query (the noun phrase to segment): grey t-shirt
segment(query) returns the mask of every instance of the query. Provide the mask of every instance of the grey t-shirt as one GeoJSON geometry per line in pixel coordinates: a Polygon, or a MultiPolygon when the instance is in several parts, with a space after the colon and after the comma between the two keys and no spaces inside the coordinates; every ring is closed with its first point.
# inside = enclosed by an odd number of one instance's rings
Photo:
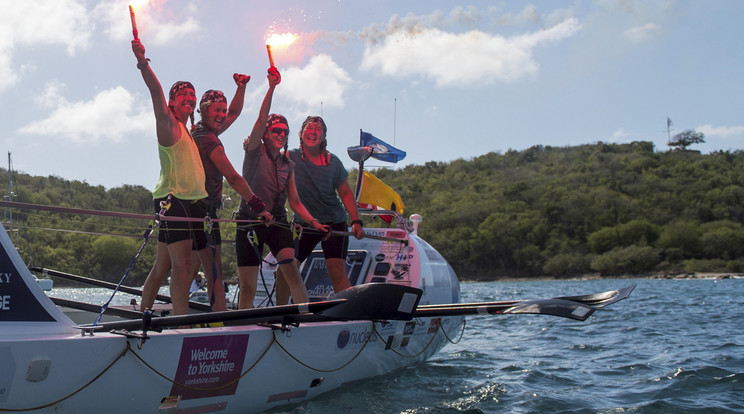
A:
{"type": "MultiPolygon", "coordinates": [[[[293,163],[280,154],[276,160],[271,159],[263,143],[252,151],[246,151],[242,168],[243,176],[253,191],[264,203],[267,209],[277,220],[286,218],[285,204],[287,196],[286,189],[289,176],[293,168],[293,163]]],[[[247,205],[246,200],[241,200],[240,212],[247,217],[256,217],[247,205]]]]}
{"type": "Polygon", "coordinates": [[[346,221],[346,211],[336,192],[336,188],[347,179],[348,173],[339,158],[330,153],[330,162],[326,165],[316,165],[303,157],[300,149],[290,150],[290,158],[294,164],[295,181],[300,199],[310,213],[322,223],[340,223],[346,221]]]}

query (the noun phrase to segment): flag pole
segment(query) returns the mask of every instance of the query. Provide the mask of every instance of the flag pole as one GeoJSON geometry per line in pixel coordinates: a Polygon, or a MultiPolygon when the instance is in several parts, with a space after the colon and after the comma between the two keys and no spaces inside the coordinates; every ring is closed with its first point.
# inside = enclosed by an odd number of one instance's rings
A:
{"type": "Polygon", "coordinates": [[[397,117],[397,96],[394,101],[394,128],[393,139],[394,143],[393,146],[397,145],[396,144],[396,137],[397,117]]]}
{"type": "MultiPolygon", "coordinates": [[[[364,157],[362,157],[359,161],[358,173],[355,190],[355,199],[357,204],[358,204],[361,191],[361,186],[362,182],[363,172],[364,157]]],[[[360,145],[362,145],[362,129],[360,129],[360,145]]]]}

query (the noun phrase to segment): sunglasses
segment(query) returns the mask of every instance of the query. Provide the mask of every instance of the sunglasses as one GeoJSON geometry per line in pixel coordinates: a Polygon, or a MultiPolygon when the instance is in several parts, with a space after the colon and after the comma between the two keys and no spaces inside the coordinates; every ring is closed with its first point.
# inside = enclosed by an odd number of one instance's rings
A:
{"type": "Polygon", "coordinates": [[[289,130],[284,128],[275,127],[270,129],[270,132],[276,134],[282,134],[287,135],[289,132],[289,130]]]}

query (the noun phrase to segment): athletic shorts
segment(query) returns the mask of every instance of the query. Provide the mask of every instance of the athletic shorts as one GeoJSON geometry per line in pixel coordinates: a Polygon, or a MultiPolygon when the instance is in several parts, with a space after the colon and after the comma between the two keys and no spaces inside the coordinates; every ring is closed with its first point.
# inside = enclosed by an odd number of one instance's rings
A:
{"type": "Polygon", "coordinates": [[[291,231],[289,225],[286,221],[274,221],[280,226],[274,225],[267,227],[262,224],[247,226],[238,226],[236,233],[236,238],[235,242],[238,267],[247,266],[257,266],[261,265],[264,244],[268,245],[270,250],[275,257],[282,250],[286,248],[294,248],[294,244],[291,231]],[[255,246],[250,243],[248,236],[252,230],[256,233],[258,242],[255,246]]]}
{"type": "MultiPolygon", "coordinates": [[[[295,257],[300,263],[307,259],[320,241],[325,259],[334,258],[339,258],[345,260],[348,249],[348,236],[331,236],[328,240],[322,241],[324,234],[313,231],[304,231],[299,241],[299,245],[295,252],[295,257]]],[[[340,223],[322,223],[329,224],[334,231],[347,232],[346,222],[340,223]]]]}
{"type": "MultiPolygon", "coordinates": [[[[192,224],[188,221],[181,221],[161,220],[158,233],[158,241],[170,244],[184,240],[188,240],[193,238],[192,231],[192,224]]],[[[174,196],[170,196],[170,207],[164,214],[165,217],[194,217],[192,211],[192,201],[179,199],[174,196]]],[[[155,212],[158,213],[162,210],[160,203],[168,199],[168,197],[153,199],[155,212]]]]}
{"type": "MultiPolygon", "coordinates": [[[[220,245],[221,243],[221,235],[219,222],[212,222],[211,241],[207,237],[207,233],[205,232],[204,223],[194,222],[193,225],[193,238],[194,242],[192,246],[192,250],[201,250],[208,247],[210,242],[215,246],[220,245]]],[[[207,199],[202,199],[192,205],[192,216],[204,218],[208,214],[211,219],[218,219],[216,203],[209,202],[207,199]]]]}

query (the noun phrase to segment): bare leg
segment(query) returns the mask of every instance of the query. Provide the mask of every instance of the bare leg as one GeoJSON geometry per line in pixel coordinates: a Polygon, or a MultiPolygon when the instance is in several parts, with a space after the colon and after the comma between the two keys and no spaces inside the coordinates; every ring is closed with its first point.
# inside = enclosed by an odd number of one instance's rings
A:
{"type": "Polygon", "coordinates": [[[157,242],[157,249],[156,258],[144,284],[140,308],[141,312],[147,309],[152,309],[156,297],[165,277],[171,269],[171,262],[166,243],[162,242],[157,242]]]}
{"type": "MultiPolygon", "coordinates": [[[[305,303],[309,302],[307,290],[303,282],[295,260],[288,263],[279,265],[279,267],[282,271],[283,278],[288,285],[294,303],[305,303]]],[[[280,263],[285,260],[294,258],[294,248],[285,248],[278,252],[277,259],[280,263]]]]}
{"type": "Polygon", "coordinates": [[[350,282],[346,273],[346,264],[344,259],[336,258],[326,259],[326,265],[329,276],[333,286],[335,294],[347,288],[351,287],[350,282]]]}
{"type": "Polygon", "coordinates": [[[253,302],[255,297],[256,291],[258,271],[258,266],[239,266],[238,269],[239,284],[240,288],[239,293],[239,309],[253,308],[253,302]]]}
{"type": "Polygon", "coordinates": [[[290,289],[284,277],[281,266],[279,266],[275,273],[275,291],[276,305],[285,305],[289,303],[290,289]]]}
{"type": "Polygon", "coordinates": [[[170,244],[167,246],[171,259],[171,276],[170,293],[172,301],[174,315],[183,315],[189,313],[188,297],[189,293],[189,289],[192,278],[190,271],[192,263],[192,239],[186,239],[170,244]]]}
{"type": "Polygon", "coordinates": [[[189,272],[192,278],[192,280],[199,280],[198,275],[199,271],[201,268],[201,262],[197,251],[192,250],[192,263],[189,272]]]}
{"type": "Polygon", "coordinates": [[[212,311],[223,311],[227,310],[226,305],[224,286],[222,282],[221,245],[216,245],[214,254],[212,248],[208,247],[198,251],[198,255],[207,280],[207,289],[210,301],[214,293],[214,303],[212,306],[212,311]],[[217,271],[216,280],[213,277],[213,272],[215,266],[217,271]]]}

